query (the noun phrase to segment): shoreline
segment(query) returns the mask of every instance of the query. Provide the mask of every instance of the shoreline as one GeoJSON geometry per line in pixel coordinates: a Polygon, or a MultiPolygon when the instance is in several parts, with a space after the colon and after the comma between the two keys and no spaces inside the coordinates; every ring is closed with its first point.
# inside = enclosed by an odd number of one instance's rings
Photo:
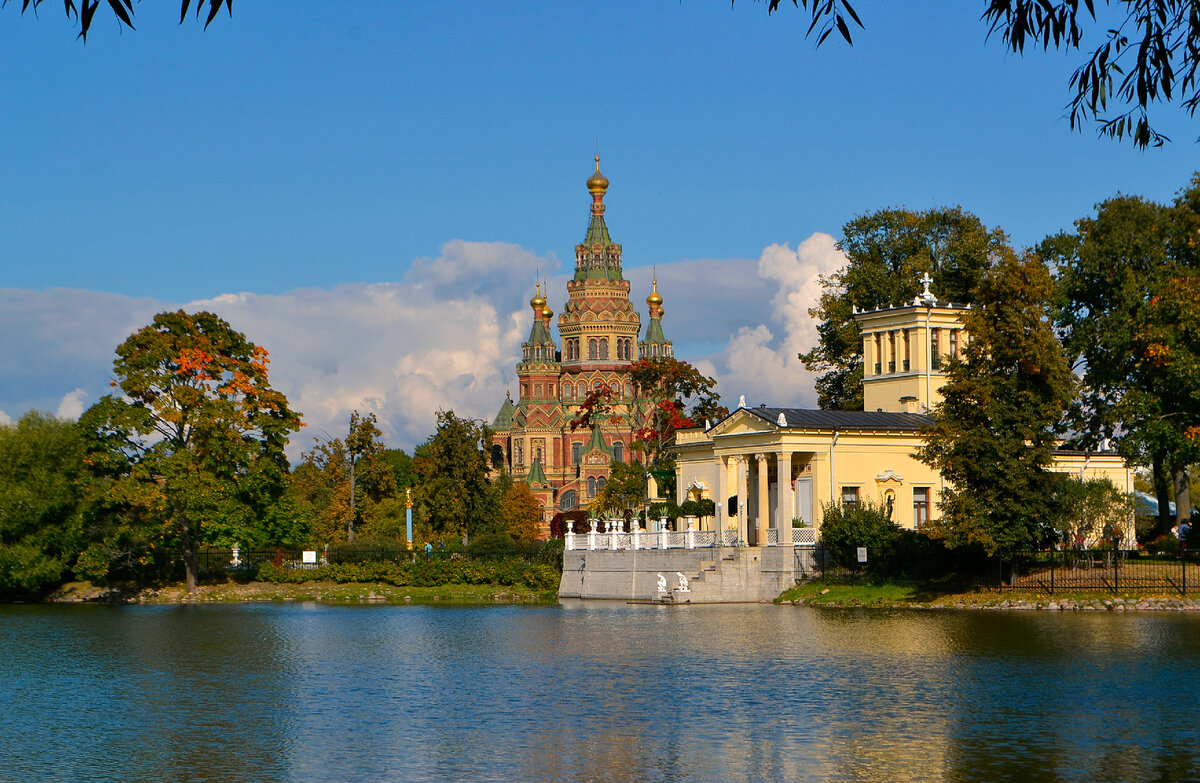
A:
{"type": "Polygon", "coordinates": [[[432,587],[398,586],[387,583],[340,583],[315,581],[299,583],[248,582],[244,583],[230,582],[200,585],[195,593],[189,595],[182,583],[143,587],[102,587],[83,582],[68,583],[40,601],[30,603],[57,604],[169,605],[179,604],[319,602],[333,604],[431,605],[436,604],[467,605],[531,605],[557,602],[557,591],[543,592],[499,585],[475,585],[451,584],[432,587]]]}
{"type": "Polygon", "coordinates": [[[1058,595],[1020,591],[991,592],[979,591],[934,593],[915,587],[889,584],[852,586],[809,583],[787,591],[775,601],[782,605],[808,606],[822,608],[864,608],[928,610],[992,610],[1065,612],[1069,611],[1150,612],[1200,612],[1200,589],[1186,596],[1157,593],[1126,593],[1118,595],[1061,590],[1058,595]]]}

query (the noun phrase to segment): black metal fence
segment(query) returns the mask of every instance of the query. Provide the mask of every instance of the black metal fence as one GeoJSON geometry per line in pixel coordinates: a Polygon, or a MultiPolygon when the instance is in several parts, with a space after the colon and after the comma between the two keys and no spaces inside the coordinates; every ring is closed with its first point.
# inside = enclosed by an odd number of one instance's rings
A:
{"type": "MultiPolygon", "coordinates": [[[[198,554],[198,568],[203,573],[250,571],[268,563],[287,568],[313,568],[325,565],[352,564],[383,562],[399,563],[431,560],[480,561],[485,562],[516,559],[532,563],[546,563],[561,568],[562,560],[561,546],[529,546],[512,550],[466,551],[435,547],[427,554],[423,548],[408,549],[402,544],[371,544],[343,544],[317,550],[308,550],[313,561],[305,563],[304,550],[291,548],[242,549],[204,548],[198,554]]],[[[182,567],[182,554],[177,552],[163,553],[170,562],[162,565],[182,567]]]]}
{"type": "Polygon", "coordinates": [[[1032,551],[989,557],[976,553],[931,550],[899,556],[874,557],[868,551],[866,562],[859,563],[842,555],[841,560],[819,545],[799,563],[803,578],[838,584],[892,583],[944,589],[977,589],[1030,591],[1052,594],[1056,592],[1106,592],[1116,594],[1130,592],[1200,594],[1200,553],[1191,552],[1152,554],[1137,550],[1112,549],[1032,551]]]}

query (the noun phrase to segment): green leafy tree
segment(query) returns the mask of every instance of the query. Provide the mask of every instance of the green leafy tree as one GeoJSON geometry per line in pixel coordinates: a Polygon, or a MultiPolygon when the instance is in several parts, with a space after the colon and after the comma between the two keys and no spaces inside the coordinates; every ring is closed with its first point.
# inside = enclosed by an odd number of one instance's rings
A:
{"type": "Polygon", "coordinates": [[[1160,510],[1159,532],[1170,527],[1169,502],[1174,499],[1183,518],[1191,505],[1187,467],[1200,459],[1200,325],[1196,311],[1200,301],[1200,264],[1195,247],[1200,230],[1200,177],[1169,208],[1138,197],[1120,196],[1098,204],[1096,217],[1078,220],[1074,235],[1060,234],[1044,241],[1040,252],[1059,269],[1059,295],[1055,318],[1070,356],[1077,357],[1082,371],[1082,395],[1073,416],[1079,444],[1091,449],[1111,438],[1120,453],[1135,464],[1152,466],[1160,510]]]}
{"type": "Polygon", "coordinates": [[[82,416],[81,425],[90,434],[89,460],[101,471],[114,477],[110,500],[127,508],[136,519],[157,527],[161,536],[181,546],[189,592],[197,587],[199,547],[206,543],[251,543],[262,537],[259,521],[285,487],[288,470],[284,450],[290,433],[300,429],[299,416],[289,409],[286,397],[269,385],[267,353],[213,313],[180,311],[157,314],[152,324],[137,331],[117,348],[113,382],[120,394],[106,396],[82,416]]]}
{"type": "MultiPolygon", "coordinates": [[[[1192,116],[1200,102],[1200,85],[1196,78],[1200,57],[1200,13],[1194,0],[1091,0],[984,0],[981,18],[988,26],[988,36],[998,35],[1011,52],[1022,55],[1026,46],[1070,50],[1091,48],[1084,63],[1075,70],[1068,85],[1073,92],[1067,108],[1072,129],[1095,120],[1100,134],[1118,139],[1128,137],[1139,147],[1158,146],[1169,140],[1150,125],[1149,110],[1153,104],[1178,102],[1192,116]],[[1096,5],[1113,10],[1097,19],[1096,5]],[[1125,107],[1110,115],[1114,107],[1125,107]]],[[[816,30],[818,47],[835,31],[848,43],[852,42],[850,21],[859,27],[863,25],[849,0],[792,0],[793,6],[804,8],[810,14],[809,36],[816,30]]],[[[773,13],[781,4],[781,0],[767,0],[768,13],[773,13]]]]}
{"type": "Polygon", "coordinates": [[[640,461],[634,460],[628,462],[619,462],[611,464],[611,472],[603,488],[597,492],[589,505],[589,510],[599,515],[621,514],[641,508],[646,499],[646,469],[640,461]]]}
{"type": "Polygon", "coordinates": [[[1077,476],[1060,474],[1053,495],[1057,502],[1047,507],[1059,541],[1072,545],[1090,544],[1098,539],[1111,540],[1114,536],[1123,537],[1133,517],[1133,504],[1132,497],[1122,492],[1107,478],[1083,480],[1077,476]]]}
{"type": "Polygon", "coordinates": [[[84,466],[84,440],[76,424],[31,411],[12,424],[0,424],[0,597],[35,594],[60,583],[82,550],[84,542],[83,511],[91,496],[93,484],[84,466]]]}
{"type": "Polygon", "coordinates": [[[386,455],[374,413],[363,415],[354,410],[350,416],[346,438],[317,440],[313,450],[303,453],[301,465],[292,473],[293,496],[298,499],[313,522],[313,528],[320,542],[353,542],[358,528],[381,513],[394,517],[395,508],[380,509],[380,505],[395,500],[398,492],[393,467],[386,455]]]}
{"type": "Polygon", "coordinates": [[[871,310],[908,304],[922,291],[921,278],[927,273],[932,279],[931,289],[941,300],[965,303],[974,301],[974,290],[992,257],[1007,249],[1007,239],[1001,230],[988,230],[975,216],[958,208],[943,208],[918,212],[902,209],[885,209],[859,216],[845,224],[839,247],[848,258],[847,266],[821,281],[824,289],[818,304],[808,312],[817,321],[818,343],[811,351],[798,355],[808,370],[818,373],[816,384],[819,407],[829,410],[862,410],[862,341],[854,310],[871,310]]]}
{"type": "Polygon", "coordinates": [[[469,419],[459,418],[450,410],[437,412],[437,429],[432,437],[416,449],[412,460],[417,482],[414,492],[415,515],[436,535],[468,537],[478,532],[492,532],[498,529],[500,522],[499,498],[487,480],[488,470],[486,452],[490,446],[491,434],[486,426],[469,419]]]}
{"type": "Polygon", "coordinates": [[[1044,521],[1056,480],[1049,470],[1057,440],[1055,432],[1074,396],[1075,380],[1046,313],[1054,285],[1046,266],[1033,255],[1004,254],[978,284],[976,305],[963,320],[970,339],[960,359],[951,359],[942,402],[935,407],[936,422],[924,433],[925,441],[916,456],[942,473],[948,484],[942,494],[940,519],[929,523],[930,535],[955,546],[980,545],[990,553],[1027,547],[1047,536],[1044,521]]]}
{"type": "Polygon", "coordinates": [[[848,504],[823,504],[820,534],[822,545],[837,566],[846,568],[857,567],[857,548],[866,547],[868,551],[868,563],[873,566],[878,563],[886,562],[894,551],[900,531],[890,518],[886,509],[868,502],[848,504]]]}

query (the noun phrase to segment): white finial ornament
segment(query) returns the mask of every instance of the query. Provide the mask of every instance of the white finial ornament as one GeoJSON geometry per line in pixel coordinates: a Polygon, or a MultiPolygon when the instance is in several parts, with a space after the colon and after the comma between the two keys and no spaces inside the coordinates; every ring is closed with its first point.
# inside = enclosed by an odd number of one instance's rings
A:
{"type": "Polygon", "coordinates": [[[914,303],[918,305],[923,304],[930,306],[936,305],[936,298],[931,292],[930,287],[932,280],[926,271],[920,280],[923,286],[923,290],[914,303]]]}
{"type": "Polygon", "coordinates": [[[783,427],[787,427],[787,421],[785,416],[783,412],[779,412],[776,422],[778,426],[783,427]]]}
{"type": "Polygon", "coordinates": [[[738,406],[740,408],[746,408],[746,400],[744,395],[739,395],[739,402],[738,406]]]}

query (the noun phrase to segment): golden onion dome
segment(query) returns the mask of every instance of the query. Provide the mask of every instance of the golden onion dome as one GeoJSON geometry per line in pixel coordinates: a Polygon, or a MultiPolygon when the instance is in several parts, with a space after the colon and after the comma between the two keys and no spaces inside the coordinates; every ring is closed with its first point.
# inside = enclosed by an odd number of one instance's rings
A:
{"type": "Polygon", "coordinates": [[[645,303],[652,308],[659,308],[664,301],[657,291],[657,281],[654,280],[651,294],[647,298],[645,303]]]}
{"type": "Polygon", "coordinates": [[[548,320],[553,316],[553,311],[547,306],[543,305],[541,312],[543,319],[548,320]]]}
{"type": "Polygon", "coordinates": [[[540,312],[546,306],[546,299],[540,294],[540,282],[536,285],[535,296],[530,301],[530,306],[536,311],[540,312]]]}
{"type": "Polygon", "coordinates": [[[599,155],[595,155],[596,167],[595,173],[587,180],[587,187],[590,193],[604,193],[609,185],[609,180],[599,171],[599,155]]]}

